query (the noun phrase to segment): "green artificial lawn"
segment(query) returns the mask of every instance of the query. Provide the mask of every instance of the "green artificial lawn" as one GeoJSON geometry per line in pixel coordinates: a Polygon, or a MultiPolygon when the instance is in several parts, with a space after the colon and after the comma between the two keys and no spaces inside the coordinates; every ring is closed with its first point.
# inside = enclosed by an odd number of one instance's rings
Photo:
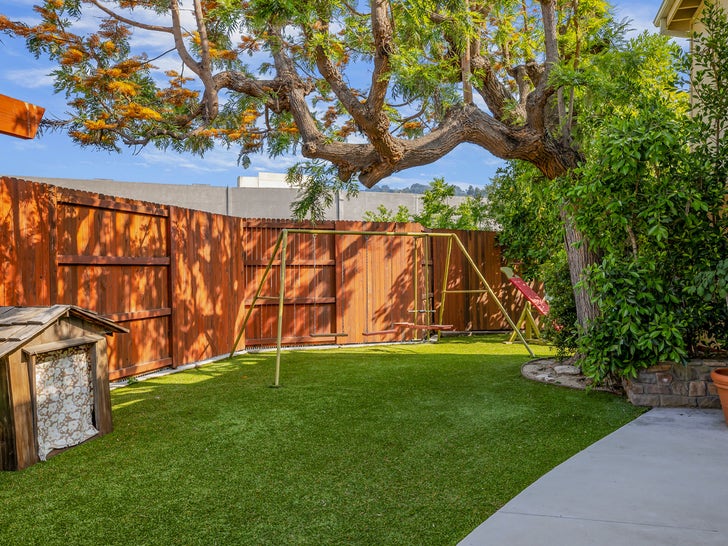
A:
{"type": "MultiPolygon", "coordinates": [[[[598,392],[587,393],[531,382],[520,377],[519,366],[530,358],[522,346],[501,344],[503,337],[444,338],[440,343],[283,353],[281,388],[271,390],[275,353],[250,354],[181,373],[136,383],[112,392],[115,432],[67,451],[21,472],[0,472],[0,544],[30,544],[295,545],[352,544],[453,545],[534,480],[575,453],[636,417],[641,412],[618,397],[598,392]]],[[[542,357],[549,354],[545,347],[534,347],[542,357]]]]}

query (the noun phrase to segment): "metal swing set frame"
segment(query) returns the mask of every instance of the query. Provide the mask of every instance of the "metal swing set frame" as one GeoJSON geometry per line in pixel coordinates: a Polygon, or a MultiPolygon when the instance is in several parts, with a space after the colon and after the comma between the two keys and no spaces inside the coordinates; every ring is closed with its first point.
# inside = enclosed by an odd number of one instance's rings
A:
{"type": "MultiPolygon", "coordinates": [[[[280,232],[265,270],[253,298],[250,303],[230,353],[230,357],[234,356],[258,300],[277,298],[278,304],[275,377],[273,387],[280,387],[280,367],[282,344],[283,312],[284,308],[287,248],[289,234],[329,235],[348,235],[414,238],[414,252],[417,253],[417,241],[421,239],[428,243],[431,238],[447,239],[447,251],[439,307],[439,320],[436,324],[431,323],[430,315],[435,309],[417,309],[418,294],[417,269],[418,260],[414,259],[414,296],[415,306],[413,320],[409,322],[392,322],[392,328],[429,332],[437,332],[438,340],[443,330],[451,330],[453,326],[441,324],[444,316],[446,296],[450,294],[479,293],[487,293],[496,304],[513,331],[513,335],[518,337],[531,356],[535,356],[525,337],[511,318],[457,235],[453,233],[429,232],[401,232],[356,230],[358,231],[313,229],[292,229],[284,228],[280,232]],[[447,290],[448,279],[453,243],[458,247],[476,274],[483,288],[463,290],[447,290]],[[261,292],[276,259],[280,253],[280,273],[279,292],[277,296],[262,296],[261,292]],[[418,316],[421,312],[425,317],[424,323],[419,323],[418,316]]],[[[343,337],[348,334],[342,331],[315,335],[315,337],[343,337]]],[[[425,244],[425,252],[431,245],[425,244]]]]}

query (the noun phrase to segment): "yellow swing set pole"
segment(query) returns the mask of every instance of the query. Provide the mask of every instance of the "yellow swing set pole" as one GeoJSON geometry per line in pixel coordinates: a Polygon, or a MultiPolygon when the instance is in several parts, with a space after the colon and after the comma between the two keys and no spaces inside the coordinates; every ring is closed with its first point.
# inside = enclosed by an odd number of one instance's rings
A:
{"type": "MultiPolygon", "coordinates": [[[[434,294],[431,294],[430,277],[429,275],[430,271],[429,259],[430,255],[430,246],[432,240],[428,235],[423,241],[423,247],[422,251],[423,257],[424,299],[424,321],[425,325],[430,326],[434,317],[429,314],[431,312],[434,305],[434,294]]],[[[434,293],[434,284],[432,290],[434,293]]]]}
{"type": "MultiPolygon", "coordinates": [[[[444,314],[448,280],[452,246],[452,236],[448,237],[447,250],[445,265],[443,276],[438,324],[444,324],[444,314]]],[[[437,331],[438,342],[441,338],[441,331],[437,331]]]]}
{"type": "MultiPolygon", "coordinates": [[[[414,300],[413,305],[413,324],[418,325],[418,319],[419,306],[418,297],[418,285],[419,281],[418,276],[418,240],[416,237],[413,241],[413,265],[414,269],[413,282],[413,289],[414,291],[413,296],[414,300]]],[[[415,341],[419,340],[418,330],[416,328],[413,333],[413,340],[415,341]]]]}
{"type": "Polygon", "coordinates": [[[256,292],[249,306],[241,327],[238,333],[229,356],[232,358],[237,349],[239,343],[245,330],[249,320],[255,307],[255,303],[259,298],[266,280],[282,242],[282,232],[278,237],[271,256],[265,269],[263,275],[256,292]]]}
{"type": "Polygon", "coordinates": [[[285,288],[286,264],[287,249],[288,233],[288,229],[283,229],[281,235],[282,240],[281,251],[280,285],[279,289],[278,312],[277,334],[276,357],[275,379],[273,387],[279,387],[281,351],[282,339],[283,316],[285,288]]]}

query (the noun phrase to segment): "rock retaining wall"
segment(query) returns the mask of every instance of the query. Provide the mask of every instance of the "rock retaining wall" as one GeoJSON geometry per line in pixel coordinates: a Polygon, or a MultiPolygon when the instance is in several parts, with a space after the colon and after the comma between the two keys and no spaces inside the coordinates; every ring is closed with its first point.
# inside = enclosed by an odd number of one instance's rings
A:
{"type": "Polygon", "coordinates": [[[691,360],[687,365],[671,363],[663,363],[641,371],[635,380],[625,380],[624,385],[625,391],[631,403],[638,406],[679,407],[720,408],[720,403],[716,389],[710,378],[711,370],[720,367],[728,367],[728,360],[708,359],[691,360]]]}

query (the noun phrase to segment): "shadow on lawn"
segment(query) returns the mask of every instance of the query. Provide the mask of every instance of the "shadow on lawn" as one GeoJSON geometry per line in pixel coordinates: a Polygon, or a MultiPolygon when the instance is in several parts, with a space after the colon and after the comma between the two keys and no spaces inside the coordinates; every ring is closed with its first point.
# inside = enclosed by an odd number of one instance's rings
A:
{"type": "MultiPolygon", "coordinates": [[[[550,385],[532,383],[521,377],[520,366],[531,358],[520,344],[503,344],[506,335],[446,337],[439,343],[388,345],[371,345],[354,348],[283,351],[281,363],[281,380],[283,389],[269,389],[274,378],[275,352],[248,353],[175,374],[148,379],[114,391],[112,399],[115,411],[147,401],[158,407],[162,396],[172,406],[187,398],[233,396],[246,401],[254,398],[261,403],[274,396],[282,400],[302,394],[329,397],[337,388],[351,391],[392,390],[392,396],[422,388],[430,394],[440,391],[447,397],[449,390],[464,388],[476,391],[496,384],[503,395],[509,389],[549,389],[558,393],[562,390],[550,385]]],[[[549,347],[535,347],[538,357],[549,356],[549,347]]]]}

